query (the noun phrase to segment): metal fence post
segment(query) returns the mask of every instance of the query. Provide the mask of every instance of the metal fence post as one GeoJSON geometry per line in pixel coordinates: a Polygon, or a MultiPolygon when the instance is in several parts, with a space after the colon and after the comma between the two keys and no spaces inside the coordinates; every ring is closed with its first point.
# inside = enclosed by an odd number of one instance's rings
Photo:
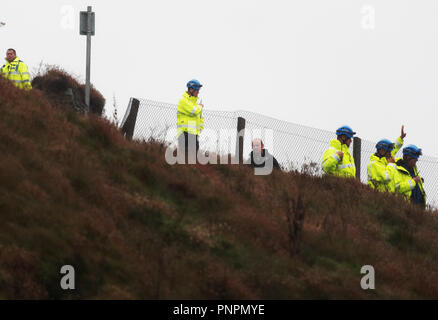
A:
{"type": "Polygon", "coordinates": [[[127,112],[129,112],[124,123],[122,125],[122,132],[128,140],[132,140],[134,132],[137,116],[140,103],[139,99],[131,98],[130,105],[127,112]]]}
{"type": "Polygon", "coordinates": [[[236,150],[235,155],[238,156],[239,165],[243,163],[243,152],[244,140],[245,128],[246,120],[242,117],[238,117],[237,126],[236,145],[236,150]]]}
{"type": "Polygon", "coordinates": [[[361,139],[358,137],[354,137],[353,144],[353,157],[355,162],[356,170],[356,177],[359,181],[361,178],[361,139]]]}

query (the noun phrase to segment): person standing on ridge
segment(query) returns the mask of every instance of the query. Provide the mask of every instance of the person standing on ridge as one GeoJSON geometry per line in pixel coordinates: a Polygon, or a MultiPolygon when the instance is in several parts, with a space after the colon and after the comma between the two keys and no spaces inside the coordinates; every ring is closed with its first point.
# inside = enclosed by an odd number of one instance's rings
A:
{"type": "Polygon", "coordinates": [[[342,126],[336,130],[337,139],[330,140],[330,147],[325,151],[323,155],[323,159],[321,165],[322,169],[325,173],[341,177],[352,178],[356,178],[356,169],[354,159],[352,155],[350,154],[349,149],[353,138],[356,133],[348,126],[342,126]]]}
{"type": "Polygon", "coordinates": [[[185,163],[196,164],[196,156],[199,149],[199,136],[204,127],[204,119],[202,113],[204,105],[198,102],[199,89],[200,90],[202,86],[198,80],[194,79],[187,83],[187,90],[183,95],[178,104],[177,117],[178,152],[179,163],[185,163]],[[182,160],[184,156],[184,161],[182,160]]]}
{"type": "Polygon", "coordinates": [[[388,165],[395,162],[393,156],[399,151],[403,144],[403,140],[406,136],[406,133],[404,131],[404,125],[401,128],[401,135],[397,138],[395,143],[393,143],[387,139],[383,139],[379,141],[376,145],[376,153],[370,156],[370,162],[367,167],[368,185],[372,188],[382,192],[386,191],[391,192],[395,192],[393,185],[391,182],[391,169],[388,165]]]}
{"type": "Polygon", "coordinates": [[[253,139],[251,144],[252,146],[252,150],[249,156],[248,165],[249,163],[252,167],[259,168],[265,168],[265,166],[272,166],[273,169],[281,169],[280,165],[274,156],[270,153],[268,151],[264,146],[262,139],[253,139]]]}
{"type": "Polygon", "coordinates": [[[27,65],[17,57],[15,49],[11,48],[7,50],[5,61],[6,59],[6,64],[2,66],[1,71],[1,75],[6,78],[12,81],[14,85],[21,89],[27,90],[31,90],[32,86],[30,80],[30,74],[27,65]]]}
{"type": "Polygon", "coordinates": [[[403,148],[403,158],[399,158],[395,159],[395,163],[389,165],[393,168],[392,175],[393,187],[396,193],[402,194],[407,199],[413,203],[425,208],[426,204],[426,196],[423,183],[425,181],[419,176],[419,172],[416,164],[419,158],[422,154],[422,150],[416,146],[411,144],[403,148]]]}

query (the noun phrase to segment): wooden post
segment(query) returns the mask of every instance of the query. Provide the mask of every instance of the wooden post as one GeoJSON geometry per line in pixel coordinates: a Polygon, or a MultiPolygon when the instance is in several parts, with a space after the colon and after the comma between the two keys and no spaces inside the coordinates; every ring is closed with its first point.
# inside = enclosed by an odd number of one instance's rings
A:
{"type": "Polygon", "coordinates": [[[238,117],[237,126],[236,145],[236,149],[235,156],[238,156],[239,165],[243,163],[243,150],[244,142],[245,124],[246,122],[244,118],[240,117],[238,117]]]}
{"type": "Polygon", "coordinates": [[[358,137],[354,137],[353,144],[353,157],[355,162],[356,170],[356,177],[359,181],[361,178],[361,139],[358,137]]]}
{"type": "Polygon", "coordinates": [[[134,132],[137,116],[140,103],[140,101],[139,100],[135,98],[131,98],[130,105],[128,108],[127,112],[129,112],[125,121],[122,125],[122,132],[128,140],[132,140],[134,132]]]}

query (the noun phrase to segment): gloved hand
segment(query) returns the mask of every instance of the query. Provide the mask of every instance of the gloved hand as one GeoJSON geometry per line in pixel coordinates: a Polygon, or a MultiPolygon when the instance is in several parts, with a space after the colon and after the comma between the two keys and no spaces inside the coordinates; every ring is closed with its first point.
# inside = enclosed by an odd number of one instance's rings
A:
{"type": "Polygon", "coordinates": [[[404,131],[404,125],[402,125],[401,129],[401,133],[400,138],[403,139],[406,137],[406,133],[404,131]]]}

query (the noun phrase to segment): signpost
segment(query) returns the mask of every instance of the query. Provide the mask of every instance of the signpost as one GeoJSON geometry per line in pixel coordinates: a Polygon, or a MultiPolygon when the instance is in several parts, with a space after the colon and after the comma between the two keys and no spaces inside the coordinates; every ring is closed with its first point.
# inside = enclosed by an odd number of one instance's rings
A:
{"type": "Polygon", "coordinates": [[[90,76],[91,54],[91,36],[95,36],[95,14],[92,10],[92,6],[88,6],[86,11],[80,11],[80,35],[87,35],[86,62],[86,76],[85,99],[85,103],[87,106],[89,112],[90,104],[90,76]]]}

